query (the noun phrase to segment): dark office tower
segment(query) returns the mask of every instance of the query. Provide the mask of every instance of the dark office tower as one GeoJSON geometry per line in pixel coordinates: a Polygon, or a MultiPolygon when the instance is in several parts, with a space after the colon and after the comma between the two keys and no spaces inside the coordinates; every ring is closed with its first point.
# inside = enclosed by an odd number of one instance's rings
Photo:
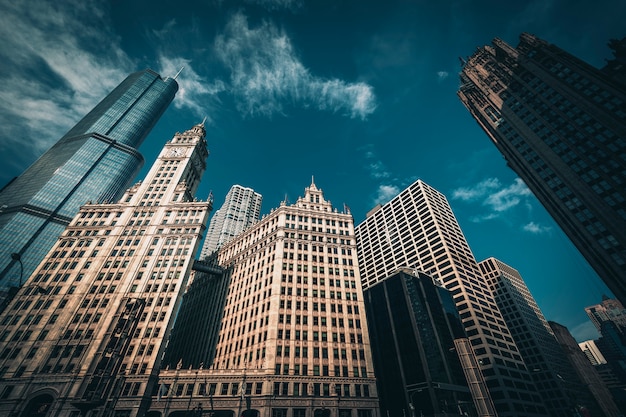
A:
{"type": "Polygon", "coordinates": [[[227,194],[224,203],[221,208],[215,211],[209,225],[204,243],[202,248],[200,259],[204,260],[223,245],[231,240],[240,233],[255,223],[259,220],[262,200],[262,196],[250,188],[243,187],[239,185],[233,185],[227,194]]]}
{"type": "Polygon", "coordinates": [[[229,281],[223,269],[209,261],[195,261],[190,285],[184,295],[184,296],[163,360],[163,367],[174,369],[181,361],[187,367],[198,369],[202,367],[209,367],[213,360],[225,304],[229,286],[229,281]]]}
{"type": "MultiPolygon", "coordinates": [[[[293,205],[282,204],[218,250],[217,261],[226,269],[227,291],[216,288],[215,297],[225,298],[222,320],[216,319],[216,327],[219,333],[212,362],[195,366],[196,351],[189,349],[190,356],[172,357],[177,366],[160,372],[162,390],[153,398],[152,411],[164,416],[176,411],[181,415],[193,408],[199,413],[198,402],[206,413],[210,403],[217,416],[255,417],[378,417],[378,401],[362,292],[358,268],[352,215],[348,211],[338,212],[313,182],[293,205]]],[[[194,346],[208,328],[199,317],[195,317],[199,330],[186,343],[194,346]]],[[[197,316],[205,316],[203,305],[198,303],[197,316]]]]}
{"type": "Polygon", "coordinates": [[[596,327],[601,336],[595,343],[597,347],[606,360],[607,364],[604,368],[610,368],[614,379],[611,384],[611,388],[618,386],[623,389],[626,385],[626,311],[621,303],[617,300],[603,296],[601,304],[586,307],[585,310],[589,317],[596,327]]]}
{"type": "Polygon", "coordinates": [[[585,402],[590,410],[599,412],[595,401],[588,390],[580,388],[582,384],[568,362],[548,323],[518,271],[495,258],[489,258],[479,263],[484,278],[489,284],[499,308],[517,345],[536,386],[550,415],[556,417],[570,417],[572,413],[571,397],[576,397],[585,402]],[[564,385],[563,381],[571,381],[564,385]]]}
{"type": "MultiPolygon", "coordinates": [[[[435,283],[430,276],[401,267],[396,273],[372,286],[364,292],[365,302],[380,403],[381,416],[405,416],[462,415],[496,416],[484,379],[468,382],[465,378],[464,370],[458,356],[455,341],[467,341],[461,321],[450,292],[435,283]],[[478,388],[474,404],[470,390],[470,384],[478,388]]],[[[475,356],[468,372],[481,376],[475,356]]],[[[473,354],[471,347],[467,353],[473,354]]]]}
{"type": "MultiPolygon", "coordinates": [[[[549,321],[549,324],[555,336],[574,371],[578,374],[578,379],[582,381],[583,387],[579,386],[577,382],[567,380],[563,377],[562,384],[569,385],[574,389],[589,389],[606,417],[617,417],[622,415],[618,409],[609,391],[598,373],[591,364],[566,327],[555,322],[549,321]]],[[[586,408],[579,397],[573,396],[571,400],[572,407],[581,415],[582,407],[586,408]]]]}
{"type": "Polygon", "coordinates": [[[0,192],[0,263],[0,304],[10,287],[17,287],[28,278],[78,211],[80,206],[88,202],[97,203],[116,201],[131,183],[143,165],[143,157],[138,153],[137,149],[172,100],[178,88],[176,81],[171,78],[163,79],[152,70],[145,70],[130,75],[75,126],[21,175],[4,187],[0,192]]]}
{"type": "Polygon", "coordinates": [[[495,38],[492,45],[480,48],[465,62],[461,75],[460,99],[506,159],[507,163],[524,181],[619,300],[626,304],[626,85],[620,81],[619,73],[624,78],[626,67],[617,65],[610,71],[598,70],[555,46],[528,34],[522,34],[517,49],[495,38]]]}
{"type": "Polygon", "coordinates": [[[206,165],[207,153],[204,126],[198,125],[185,132],[176,134],[165,146],[143,182],[132,185],[117,203],[94,203],[83,205],[49,252],[0,316],[0,415],[40,416],[117,415],[132,417],[144,416],[152,393],[157,387],[157,377],[165,345],[189,277],[211,207],[211,202],[195,201],[194,196],[206,165]]]}
{"type": "Polygon", "coordinates": [[[367,217],[355,230],[357,241],[359,266],[364,289],[368,288],[392,274],[397,268],[406,266],[425,273],[444,285],[451,293],[486,380],[498,415],[502,417],[545,415],[545,410],[516,345],[497,306],[489,287],[483,278],[480,270],[445,196],[419,179],[383,206],[378,206],[370,211],[367,217]]]}

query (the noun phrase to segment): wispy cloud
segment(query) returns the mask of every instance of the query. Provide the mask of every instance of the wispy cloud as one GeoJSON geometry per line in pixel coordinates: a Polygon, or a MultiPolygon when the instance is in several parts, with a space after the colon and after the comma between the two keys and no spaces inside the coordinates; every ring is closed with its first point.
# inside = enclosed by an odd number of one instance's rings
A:
{"type": "Polygon", "coordinates": [[[438,71],[437,74],[438,81],[440,81],[440,82],[448,78],[449,74],[447,71],[438,71]]]}
{"type": "MultiPolygon", "coordinates": [[[[496,218],[508,211],[524,202],[527,197],[532,196],[530,191],[520,178],[516,178],[511,185],[507,186],[503,185],[498,178],[488,178],[470,187],[462,187],[452,191],[452,200],[459,200],[471,203],[475,202],[479,202],[481,206],[487,208],[489,212],[470,218],[474,222],[480,222],[496,218]]],[[[532,222],[526,225],[524,229],[532,233],[546,232],[548,230],[532,222]]]]}
{"type": "Polygon", "coordinates": [[[523,230],[532,234],[543,234],[551,232],[552,228],[553,227],[541,225],[537,223],[534,222],[530,222],[523,226],[523,230]]]}
{"type": "Polygon", "coordinates": [[[391,174],[387,169],[382,161],[378,159],[372,144],[366,144],[358,149],[363,152],[365,157],[366,163],[366,169],[372,179],[378,180],[383,179],[389,178],[391,174]]]}
{"type": "Polygon", "coordinates": [[[516,178],[513,184],[492,194],[487,197],[484,203],[496,212],[503,212],[517,205],[521,202],[521,198],[532,195],[530,191],[520,178],[516,178]]]}
{"type": "Polygon", "coordinates": [[[499,179],[495,178],[488,178],[475,185],[471,187],[465,187],[459,188],[453,191],[452,195],[452,199],[457,199],[465,201],[474,201],[478,199],[484,198],[487,194],[493,190],[501,187],[499,179]]]}
{"type": "Polygon", "coordinates": [[[374,204],[384,204],[391,200],[394,197],[399,194],[400,188],[394,185],[380,185],[377,190],[377,194],[374,200],[374,204]]]}
{"type": "Polygon", "coordinates": [[[179,57],[172,58],[161,55],[159,58],[159,73],[166,75],[172,75],[183,69],[180,76],[177,80],[179,85],[179,89],[173,103],[178,108],[186,108],[190,110],[197,116],[202,118],[206,116],[209,123],[214,121],[211,116],[214,112],[213,109],[220,104],[218,94],[226,89],[225,83],[219,79],[209,82],[198,74],[193,68],[190,60],[179,57]]]}
{"type": "Polygon", "coordinates": [[[288,36],[273,24],[265,21],[255,28],[250,28],[246,17],[240,13],[236,13],[227,24],[224,34],[217,36],[215,43],[215,54],[231,71],[230,86],[239,110],[248,115],[270,115],[284,113],[286,103],[301,106],[342,113],[351,117],[364,119],[376,109],[375,94],[371,86],[363,82],[350,83],[337,79],[325,79],[312,75],[299,60],[288,36]]]}
{"type": "MultiPolygon", "coordinates": [[[[28,161],[45,150],[66,131],[130,72],[134,69],[134,65],[120,47],[118,38],[107,30],[107,16],[99,1],[66,1],[53,3],[42,0],[34,0],[27,2],[2,2],[0,8],[0,60],[2,67],[0,82],[3,86],[0,96],[0,153],[17,146],[27,136],[32,154],[23,155],[24,160],[11,159],[18,169],[23,169],[24,161],[28,161]]],[[[20,146],[22,150],[29,148],[20,146]]]]}
{"type": "MultiPolygon", "coordinates": [[[[396,196],[400,192],[404,182],[393,177],[391,172],[387,169],[385,165],[378,157],[375,151],[373,144],[367,144],[358,148],[358,151],[363,152],[365,159],[365,163],[364,167],[371,179],[378,183],[378,185],[372,197],[372,205],[384,204],[396,196]]],[[[413,177],[408,182],[414,182],[413,177]]]]}

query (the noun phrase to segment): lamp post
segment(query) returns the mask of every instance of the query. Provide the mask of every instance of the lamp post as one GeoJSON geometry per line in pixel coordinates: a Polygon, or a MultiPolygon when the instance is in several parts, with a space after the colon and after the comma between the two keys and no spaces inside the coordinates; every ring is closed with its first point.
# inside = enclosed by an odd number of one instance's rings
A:
{"type": "Polygon", "coordinates": [[[16,261],[19,263],[20,267],[20,275],[19,284],[18,288],[22,286],[23,274],[23,264],[21,260],[21,255],[18,253],[11,253],[11,256],[12,260],[16,261]]]}

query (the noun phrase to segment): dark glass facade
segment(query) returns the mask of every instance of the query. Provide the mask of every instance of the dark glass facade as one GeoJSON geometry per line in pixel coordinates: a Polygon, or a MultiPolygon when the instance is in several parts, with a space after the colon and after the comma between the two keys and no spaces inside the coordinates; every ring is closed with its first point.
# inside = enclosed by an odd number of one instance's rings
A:
{"type": "Polygon", "coordinates": [[[150,70],[144,70],[130,75],[76,125],[22,174],[4,187],[0,192],[0,203],[3,207],[0,217],[0,291],[6,291],[9,287],[18,285],[20,276],[24,282],[47,253],[71,219],[78,211],[80,206],[90,201],[94,203],[116,201],[134,179],[143,165],[143,158],[136,149],[142,142],[173,99],[179,85],[171,78],[162,79],[158,74],[150,70]],[[10,254],[19,254],[23,269],[21,275],[19,263],[10,254]]]}
{"type": "Polygon", "coordinates": [[[455,415],[466,412],[471,416],[476,415],[471,397],[455,347],[454,340],[466,337],[461,321],[450,292],[434,283],[431,277],[420,273],[416,277],[411,273],[401,271],[367,289],[364,294],[380,403],[381,415],[391,417],[444,415],[455,415]]]}
{"type": "Polygon", "coordinates": [[[597,69],[557,47],[529,34],[522,34],[517,49],[496,38],[491,45],[480,48],[465,62],[461,75],[460,99],[506,159],[508,164],[524,181],[619,300],[626,304],[626,83],[626,67],[612,63],[608,71],[597,69]]]}

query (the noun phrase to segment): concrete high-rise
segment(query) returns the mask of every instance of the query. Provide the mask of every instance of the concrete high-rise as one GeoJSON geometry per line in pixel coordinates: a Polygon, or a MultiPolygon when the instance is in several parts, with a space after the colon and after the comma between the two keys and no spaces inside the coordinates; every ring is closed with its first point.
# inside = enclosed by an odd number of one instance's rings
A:
{"type": "MultiPolygon", "coordinates": [[[[217,262],[226,269],[224,281],[215,283],[211,301],[202,303],[202,297],[189,297],[195,305],[197,331],[187,330],[179,333],[190,347],[169,353],[171,367],[160,374],[162,390],[152,403],[152,410],[163,415],[175,410],[183,412],[211,406],[214,412],[225,417],[245,415],[271,417],[379,417],[376,386],[356,252],[353,219],[349,212],[338,212],[324,196],[313,182],[293,205],[283,203],[217,251],[217,262]],[[212,340],[210,333],[215,327],[219,332],[213,352],[193,347],[201,340],[212,340]],[[212,325],[205,322],[206,311],[216,311],[212,303],[223,305],[223,313],[212,325]]],[[[202,292],[213,285],[196,276],[186,298],[194,291],[202,292]]]]}
{"type": "Polygon", "coordinates": [[[194,196],[205,167],[208,154],[203,124],[184,132],[176,134],[165,146],[144,180],[128,189],[118,203],[91,203],[84,205],[0,317],[0,415],[40,415],[73,416],[93,410],[107,416],[115,408],[115,415],[144,416],[153,390],[157,389],[158,373],[167,338],[189,277],[211,207],[211,202],[195,201],[194,196]]]}
{"type": "Polygon", "coordinates": [[[457,415],[495,416],[496,414],[477,360],[466,337],[459,315],[449,291],[437,284],[427,275],[402,267],[396,273],[368,288],[364,294],[382,416],[396,417],[410,415],[416,416],[457,415]]]}
{"type": "Polygon", "coordinates": [[[116,201],[132,182],[143,165],[143,158],[137,149],[173,99],[179,85],[171,78],[163,79],[152,70],[144,70],[130,75],[91,111],[23,173],[8,184],[0,192],[0,299],[5,297],[9,287],[18,287],[21,280],[28,278],[51,248],[82,205],[88,202],[99,203],[116,201]]]}
{"type": "Polygon", "coordinates": [[[610,322],[614,323],[617,328],[622,332],[626,332],[626,310],[621,302],[604,295],[600,304],[586,307],[585,310],[590,319],[600,334],[602,334],[603,326],[605,323],[610,322]]]}
{"type": "Polygon", "coordinates": [[[578,343],[580,348],[587,357],[593,366],[599,365],[603,365],[607,363],[607,362],[603,355],[593,340],[589,340],[584,342],[578,343]]]}
{"type": "Polygon", "coordinates": [[[499,416],[532,416],[545,415],[545,410],[517,347],[497,305],[488,284],[484,278],[445,196],[419,179],[384,205],[375,207],[355,230],[362,282],[365,290],[389,276],[395,269],[405,266],[423,272],[437,280],[451,292],[469,339],[477,357],[499,416]]]}
{"type": "Polygon", "coordinates": [[[532,35],[523,33],[516,49],[499,39],[494,39],[491,46],[480,47],[464,63],[461,75],[460,99],[505,158],[508,164],[524,181],[617,298],[626,305],[626,82],[626,67],[615,59],[606,70],[597,69],[559,48],[532,35]]]}
{"type": "Polygon", "coordinates": [[[525,363],[550,415],[554,417],[570,417],[572,413],[572,398],[584,402],[593,415],[600,413],[594,398],[581,382],[569,363],[554,335],[548,323],[518,271],[498,259],[489,258],[479,263],[480,268],[494,295],[497,304],[519,349],[525,363]]]}
{"type": "Polygon", "coordinates": [[[221,208],[215,211],[209,225],[204,243],[202,249],[200,259],[205,259],[244,230],[259,220],[262,200],[262,195],[249,188],[243,187],[239,185],[233,185],[227,194],[224,203],[221,208]]]}

